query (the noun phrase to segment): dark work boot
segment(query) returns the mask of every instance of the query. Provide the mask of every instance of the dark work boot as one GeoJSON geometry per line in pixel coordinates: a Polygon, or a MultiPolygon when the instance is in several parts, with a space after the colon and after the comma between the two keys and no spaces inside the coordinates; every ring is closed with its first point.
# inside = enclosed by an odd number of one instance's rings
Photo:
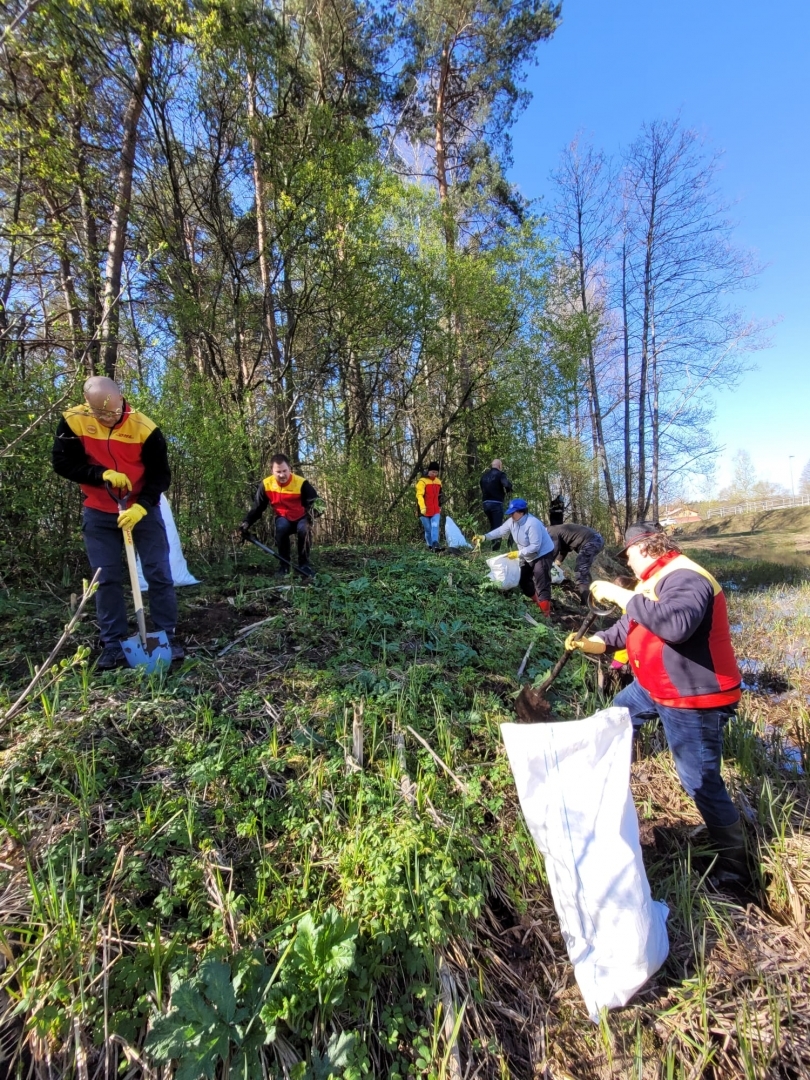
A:
{"type": "Polygon", "coordinates": [[[711,842],[718,854],[717,862],[710,876],[720,885],[736,885],[749,888],[753,883],[752,877],[748,862],[745,839],[741,818],[733,824],[725,827],[706,825],[711,842]]]}
{"type": "Polygon", "coordinates": [[[127,661],[120,642],[113,642],[105,645],[96,663],[96,671],[106,671],[128,666],[127,661]]]}

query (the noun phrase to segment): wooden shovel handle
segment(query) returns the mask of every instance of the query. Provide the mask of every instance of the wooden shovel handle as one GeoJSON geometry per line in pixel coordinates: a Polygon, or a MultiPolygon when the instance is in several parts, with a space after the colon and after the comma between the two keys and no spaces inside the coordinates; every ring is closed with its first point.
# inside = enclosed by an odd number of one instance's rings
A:
{"type": "MultiPolygon", "coordinates": [[[[556,679],[569,660],[572,654],[571,651],[565,650],[549,674],[540,686],[536,688],[538,694],[544,694],[545,692],[556,679]]],[[[580,640],[588,631],[599,616],[599,612],[590,611],[583,622],[576,634],[574,640],[580,640]]]]}

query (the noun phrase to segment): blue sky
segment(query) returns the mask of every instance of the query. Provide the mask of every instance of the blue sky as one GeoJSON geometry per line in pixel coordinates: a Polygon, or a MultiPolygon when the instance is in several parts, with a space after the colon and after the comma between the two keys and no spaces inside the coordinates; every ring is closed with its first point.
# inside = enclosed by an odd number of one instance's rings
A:
{"type": "Polygon", "coordinates": [[[794,478],[810,458],[810,302],[810,60],[810,2],[794,0],[768,6],[748,0],[711,0],[701,5],[682,5],[669,0],[627,0],[619,5],[602,0],[563,0],[563,23],[551,41],[541,47],[526,84],[534,97],[513,130],[514,160],[511,177],[532,200],[550,194],[549,176],[562,150],[579,131],[608,153],[617,153],[635,138],[643,121],[680,115],[684,124],[701,132],[710,146],[725,152],[719,180],[725,196],[735,201],[736,240],[766,265],[757,290],[740,296],[741,306],[759,320],[780,322],[769,332],[773,347],[753,357],[758,369],[748,374],[737,390],[718,394],[714,436],[727,447],[718,469],[718,483],[727,480],[730,457],[739,447],[749,450],[759,476],[790,486],[791,453],[794,478]]]}

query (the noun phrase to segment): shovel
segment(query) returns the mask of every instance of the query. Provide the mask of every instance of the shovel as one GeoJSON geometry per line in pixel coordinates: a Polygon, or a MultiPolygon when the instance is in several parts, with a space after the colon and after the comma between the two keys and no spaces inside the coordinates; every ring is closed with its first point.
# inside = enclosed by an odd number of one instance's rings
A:
{"type": "MultiPolygon", "coordinates": [[[[546,692],[559,675],[572,656],[572,651],[565,650],[544,681],[536,688],[527,685],[522,688],[515,702],[515,707],[519,720],[528,723],[548,722],[555,719],[551,712],[551,705],[545,698],[546,692]]],[[[610,609],[600,609],[593,604],[593,600],[589,597],[589,612],[576,634],[574,640],[579,640],[586,635],[599,616],[611,614],[610,609]]]]}
{"type": "Polygon", "coordinates": [[[244,540],[249,542],[256,546],[267,554],[271,556],[287,567],[297,571],[303,577],[308,580],[314,579],[316,573],[310,568],[304,569],[294,564],[280,556],[277,552],[262,543],[246,531],[243,535],[244,540]]]}
{"type": "MultiPolygon", "coordinates": [[[[122,531],[135,608],[135,613],[139,635],[123,640],[121,644],[126,660],[131,667],[145,667],[150,674],[160,665],[169,668],[172,658],[171,648],[166,632],[162,630],[147,635],[142,597],[137,571],[135,551],[131,529],[125,527],[122,531]]],[[[116,502],[121,513],[126,509],[131,497],[128,493],[124,498],[119,498],[108,481],[105,486],[108,492],[116,502]]]]}

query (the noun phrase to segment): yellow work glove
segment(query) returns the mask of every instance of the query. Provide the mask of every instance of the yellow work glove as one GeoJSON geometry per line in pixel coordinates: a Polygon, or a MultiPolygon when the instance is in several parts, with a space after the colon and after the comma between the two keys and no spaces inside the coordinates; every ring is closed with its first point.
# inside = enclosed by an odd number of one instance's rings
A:
{"type": "Polygon", "coordinates": [[[625,613],[629,601],[634,595],[633,591],[625,589],[610,582],[604,581],[594,581],[590,587],[590,594],[597,603],[606,603],[615,604],[625,613]]]}
{"type": "Polygon", "coordinates": [[[507,552],[507,558],[512,559],[519,559],[519,552],[516,550],[507,552]]]}
{"type": "Polygon", "coordinates": [[[481,535],[472,535],[472,542],[476,545],[480,545],[485,539],[485,537],[481,535]]]}
{"type": "Polygon", "coordinates": [[[102,479],[110,484],[115,489],[132,491],[132,483],[126,474],[112,469],[108,469],[102,473],[102,479]]]}
{"type": "Polygon", "coordinates": [[[589,655],[602,655],[606,650],[606,646],[604,641],[597,637],[575,639],[577,635],[573,632],[566,637],[564,645],[566,651],[571,652],[576,650],[580,650],[589,655]]]}
{"type": "Polygon", "coordinates": [[[140,503],[136,503],[131,506],[119,514],[117,523],[119,528],[132,530],[143,517],[147,515],[147,510],[140,503]]]}

